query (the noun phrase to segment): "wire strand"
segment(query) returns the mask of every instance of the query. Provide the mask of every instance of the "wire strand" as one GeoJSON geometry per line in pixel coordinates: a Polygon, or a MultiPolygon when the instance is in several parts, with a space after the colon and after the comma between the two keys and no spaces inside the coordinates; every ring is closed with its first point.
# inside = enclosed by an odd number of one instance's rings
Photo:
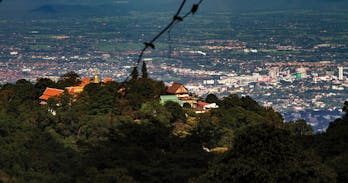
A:
{"type": "MultiPolygon", "coordinates": [[[[173,18],[169,24],[156,35],[155,36],[150,42],[144,42],[144,47],[140,53],[137,60],[136,65],[133,67],[137,69],[142,59],[145,52],[149,47],[153,49],[155,49],[155,47],[154,42],[159,38],[165,33],[169,31],[178,23],[184,21],[184,20],[187,16],[195,14],[199,7],[199,6],[203,1],[204,0],[200,0],[197,4],[193,4],[192,9],[183,15],[185,16],[181,17],[179,16],[181,12],[187,1],[185,0],[183,0],[178,9],[176,13],[173,17],[173,18]]],[[[128,76],[125,81],[125,82],[128,81],[129,77],[130,76],[128,76]]]]}

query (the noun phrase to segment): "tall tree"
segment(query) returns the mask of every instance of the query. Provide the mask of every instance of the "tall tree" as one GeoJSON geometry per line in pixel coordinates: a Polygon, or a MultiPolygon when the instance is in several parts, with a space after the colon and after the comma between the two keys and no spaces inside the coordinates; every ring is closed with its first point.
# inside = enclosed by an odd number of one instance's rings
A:
{"type": "Polygon", "coordinates": [[[132,71],[131,74],[131,80],[134,81],[138,79],[139,75],[137,67],[135,66],[132,71]]]}
{"type": "Polygon", "coordinates": [[[143,61],[142,70],[142,78],[148,78],[147,66],[145,61],[143,61]]]}

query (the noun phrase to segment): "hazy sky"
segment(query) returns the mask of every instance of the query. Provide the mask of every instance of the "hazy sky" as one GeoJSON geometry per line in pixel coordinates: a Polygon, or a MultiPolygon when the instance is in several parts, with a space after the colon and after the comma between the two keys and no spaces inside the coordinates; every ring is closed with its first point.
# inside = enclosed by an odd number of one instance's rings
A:
{"type": "MultiPolygon", "coordinates": [[[[181,2],[181,0],[3,0],[0,6],[0,16],[12,14],[25,14],[44,5],[73,5],[88,6],[95,8],[101,5],[106,4],[115,9],[121,9],[125,7],[136,10],[157,11],[162,9],[167,10],[175,9],[181,2]]],[[[316,9],[314,10],[323,9],[329,11],[339,9],[348,9],[348,0],[204,0],[202,7],[203,12],[216,11],[229,11],[233,12],[262,10],[293,9],[316,9]]],[[[199,0],[187,0],[187,5],[193,4],[199,0]]],[[[78,13],[79,7],[76,7],[76,13],[78,13]]]]}

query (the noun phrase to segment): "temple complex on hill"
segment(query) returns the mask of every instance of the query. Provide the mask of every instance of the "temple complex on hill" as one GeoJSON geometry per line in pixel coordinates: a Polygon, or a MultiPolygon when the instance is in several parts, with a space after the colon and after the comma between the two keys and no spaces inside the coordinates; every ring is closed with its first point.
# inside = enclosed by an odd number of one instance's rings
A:
{"type": "MultiPolygon", "coordinates": [[[[95,74],[91,80],[89,77],[84,77],[79,85],[75,86],[73,86],[65,87],[65,89],[70,95],[74,96],[79,94],[83,92],[85,86],[91,83],[100,83],[100,80],[97,74],[95,74]]],[[[64,93],[64,90],[55,88],[51,88],[47,87],[42,95],[39,97],[41,101],[40,100],[40,104],[45,105],[47,104],[48,99],[54,97],[58,97],[64,93]]],[[[101,82],[105,83],[113,81],[113,79],[111,78],[106,78],[101,82]]]]}
{"type": "MultiPolygon", "coordinates": [[[[164,104],[169,101],[176,102],[183,108],[185,104],[188,105],[195,110],[196,113],[203,113],[212,109],[220,108],[216,103],[208,103],[201,101],[196,97],[190,94],[183,84],[178,83],[174,83],[166,89],[166,95],[160,95],[160,104],[164,104]]],[[[87,77],[83,78],[80,84],[76,86],[70,86],[65,88],[65,90],[54,88],[47,88],[40,97],[41,103],[39,104],[46,105],[49,98],[58,97],[62,95],[65,91],[72,96],[76,96],[84,91],[85,86],[91,83],[100,83],[99,77],[95,74],[93,78],[91,79],[87,77]]],[[[102,81],[105,83],[113,81],[111,78],[106,78],[102,81]]],[[[123,87],[122,92],[125,92],[123,87]]]]}

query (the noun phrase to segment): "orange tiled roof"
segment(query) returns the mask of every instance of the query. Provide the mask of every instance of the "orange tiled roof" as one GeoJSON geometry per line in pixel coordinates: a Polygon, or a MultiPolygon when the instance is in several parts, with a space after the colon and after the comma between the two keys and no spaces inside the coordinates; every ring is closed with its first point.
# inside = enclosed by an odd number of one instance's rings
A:
{"type": "Polygon", "coordinates": [[[46,89],[43,94],[44,95],[40,96],[40,99],[45,100],[47,100],[52,97],[56,97],[61,95],[62,93],[63,95],[64,90],[53,88],[46,88],[46,89]]]}
{"type": "Polygon", "coordinates": [[[69,91],[67,92],[72,95],[75,93],[75,87],[68,87],[64,88],[69,91]]]}
{"type": "Polygon", "coordinates": [[[166,91],[167,93],[172,94],[186,94],[188,93],[183,84],[177,83],[174,82],[166,91]],[[178,91],[181,87],[184,88],[185,92],[180,91],[182,92],[180,92],[178,91]]]}
{"type": "Polygon", "coordinates": [[[113,80],[114,79],[108,77],[104,79],[103,82],[103,83],[112,82],[113,80]]]}
{"type": "Polygon", "coordinates": [[[86,77],[85,76],[82,80],[81,84],[79,85],[83,87],[90,83],[90,78],[86,77]]]}
{"type": "Polygon", "coordinates": [[[74,86],[72,87],[66,87],[65,90],[67,90],[69,94],[73,95],[78,94],[82,92],[83,92],[84,87],[82,86],[74,86]]]}

